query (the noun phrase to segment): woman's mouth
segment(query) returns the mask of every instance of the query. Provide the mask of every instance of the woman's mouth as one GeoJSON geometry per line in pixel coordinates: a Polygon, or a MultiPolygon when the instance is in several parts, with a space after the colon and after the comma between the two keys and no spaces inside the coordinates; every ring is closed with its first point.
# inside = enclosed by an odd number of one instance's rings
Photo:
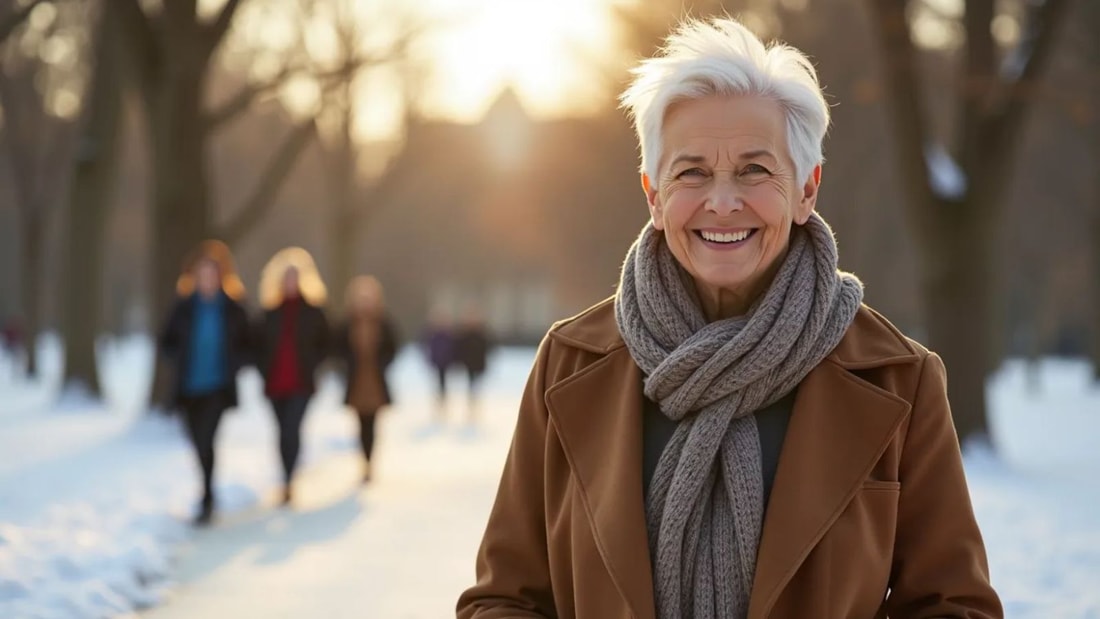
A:
{"type": "Polygon", "coordinates": [[[730,231],[694,230],[695,234],[709,247],[724,249],[731,249],[745,244],[748,240],[754,236],[758,229],[753,228],[730,231]]]}

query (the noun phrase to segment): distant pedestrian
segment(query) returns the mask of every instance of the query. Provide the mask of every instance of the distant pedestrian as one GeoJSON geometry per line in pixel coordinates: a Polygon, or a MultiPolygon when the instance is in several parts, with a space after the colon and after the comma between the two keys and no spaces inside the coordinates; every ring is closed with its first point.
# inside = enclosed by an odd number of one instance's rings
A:
{"type": "Polygon", "coordinates": [[[6,319],[0,331],[0,352],[10,359],[11,366],[13,369],[13,375],[19,374],[19,370],[14,369],[21,367],[23,363],[21,357],[25,357],[24,342],[23,331],[19,319],[15,317],[11,317],[6,319]]]}
{"type": "Polygon", "coordinates": [[[375,442],[377,417],[381,410],[393,402],[385,373],[395,357],[398,347],[398,337],[392,321],[385,313],[384,292],[378,280],[370,276],[360,276],[352,280],[346,294],[347,314],[345,322],[338,331],[336,344],[343,359],[346,375],[346,387],[345,402],[356,414],[359,422],[361,447],[364,458],[363,482],[370,482],[372,474],[372,458],[375,442]]]}
{"type": "Polygon", "coordinates": [[[436,308],[429,316],[428,323],[422,336],[422,345],[428,361],[434,370],[436,375],[437,400],[435,414],[438,421],[442,422],[446,413],[447,387],[447,373],[455,362],[456,348],[455,336],[449,315],[441,308],[436,308]]]}
{"type": "Polygon", "coordinates": [[[483,313],[477,306],[469,306],[466,311],[455,333],[455,360],[466,372],[468,379],[467,420],[471,424],[475,423],[479,415],[480,391],[481,380],[487,368],[489,353],[491,349],[491,340],[483,313]]]}
{"type": "Polygon", "coordinates": [[[176,382],[173,404],[182,409],[189,436],[202,472],[203,492],[195,523],[201,525],[209,524],[214,508],[213,481],[215,435],[224,410],[237,406],[236,374],[250,359],[248,318],[242,303],[246,290],[236,273],[232,255],[228,247],[220,241],[211,240],[203,243],[186,262],[176,285],[178,299],[160,337],[160,350],[176,368],[176,382]]]}
{"type": "Polygon", "coordinates": [[[300,453],[301,429],[307,407],[316,389],[315,373],[327,354],[329,328],[323,309],[327,300],[327,291],[310,254],[302,248],[291,247],[280,251],[269,260],[261,275],[260,298],[264,312],[255,330],[258,365],[265,382],[265,394],[272,404],[279,427],[279,449],[283,470],[282,504],[289,504],[292,499],[292,483],[300,453]]]}
{"type": "Polygon", "coordinates": [[[18,318],[11,317],[5,320],[3,327],[0,331],[0,345],[2,345],[4,351],[13,354],[21,348],[23,339],[21,323],[18,318]]]}

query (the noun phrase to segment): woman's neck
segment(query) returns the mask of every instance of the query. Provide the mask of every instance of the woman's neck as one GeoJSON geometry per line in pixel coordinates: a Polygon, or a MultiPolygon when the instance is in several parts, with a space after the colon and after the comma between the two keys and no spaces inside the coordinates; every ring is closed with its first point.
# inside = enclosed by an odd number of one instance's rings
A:
{"type": "Polygon", "coordinates": [[[708,322],[713,322],[741,316],[747,314],[754,300],[743,295],[734,290],[697,286],[698,296],[704,315],[708,322]]]}
{"type": "Polygon", "coordinates": [[[709,322],[747,315],[754,303],[766,293],[786,258],[787,253],[785,249],[759,276],[735,289],[711,286],[698,281],[694,282],[698,299],[705,316],[709,322]]]}

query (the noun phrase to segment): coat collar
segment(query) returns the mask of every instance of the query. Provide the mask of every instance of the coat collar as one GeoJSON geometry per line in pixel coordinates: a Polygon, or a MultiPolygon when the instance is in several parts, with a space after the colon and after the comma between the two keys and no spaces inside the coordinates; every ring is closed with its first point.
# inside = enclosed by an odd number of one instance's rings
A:
{"type": "MultiPolygon", "coordinates": [[[[764,619],[801,563],[855,495],[909,411],[910,405],[900,398],[860,378],[850,371],[918,361],[918,349],[884,318],[864,305],[839,345],[799,386],[762,532],[749,619],[764,619]]],[[[653,588],[642,492],[642,375],[625,346],[615,320],[612,298],[576,317],[554,326],[550,336],[557,343],[598,355],[595,361],[547,389],[547,406],[580,491],[599,551],[611,577],[636,619],[654,618],[653,588]]]]}
{"type": "MultiPolygon", "coordinates": [[[[866,369],[888,365],[910,363],[919,360],[919,353],[913,344],[885,318],[868,306],[862,304],[853,322],[839,344],[827,358],[843,368],[851,370],[866,369]]],[[[598,354],[608,354],[625,345],[617,324],[614,311],[614,296],[576,316],[556,324],[551,331],[551,337],[563,344],[598,354]]]]}

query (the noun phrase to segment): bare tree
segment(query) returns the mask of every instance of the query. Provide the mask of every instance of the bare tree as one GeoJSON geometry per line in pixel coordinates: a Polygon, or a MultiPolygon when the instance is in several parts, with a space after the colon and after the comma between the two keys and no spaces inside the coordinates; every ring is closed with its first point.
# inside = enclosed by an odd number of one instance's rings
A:
{"type": "MultiPolygon", "coordinates": [[[[366,78],[366,72],[387,65],[404,65],[401,78],[408,81],[403,88],[407,96],[405,103],[405,125],[416,121],[415,106],[417,68],[409,56],[410,46],[429,29],[436,26],[423,19],[417,20],[395,14],[388,17],[395,20],[397,33],[392,39],[373,46],[365,45],[371,25],[355,12],[356,3],[346,0],[331,0],[323,4],[306,2],[307,11],[329,27],[338,45],[337,63],[341,70],[325,100],[325,105],[334,126],[331,144],[326,144],[325,152],[332,196],[332,208],[329,221],[330,281],[332,289],[342,295],[353,275],[356,241],[372,208],[382,203],[403,173],[404,167],[397,163],[389,166],[378,176],[368,181],[363,179],[358,165],[364,152],[355,135],[355,117],[369,102],[362,101],[360,82],[366,78]]],[[[400,160],[390,153],[393,163],[400,160]]]]}
{"type": "Polygon", "coordinates": [[[18,268],[22,306],[21,313],[27,343],[27,372],[31,377],[37,374],[36,342],[42,323],[43,285],[46,279],[44,269],[47,252],[47,232],[53,204],[60,199],[65,183],[71,147],[71,123],[48,108],[47,97],[56,92],[58,82],[72,82],[71,71],[51,67],[38,52],[49,42],[73,35],[65,31],[56,8],[44,30],[27,33],[34,54],[24,53],[13,44],[0,59],[0,105],[4,110],[6,125],[0,140],[8,151],[12,174],[12,186],[20,220],[20,264],[18,268]]]}
{"type": "MultiPolygon", "coordinates": [[[[1084,31],[1089,32],[1088,40],[1092,46],[1086,53],[1086,65],[1092,69],[1087,76],[1091,102],[1091,128],[1094,151],[1094,169],[1100,166],[1100,68],[1100,37],[1095,36],[1096,29],[1100,27],[1100,2],[1084,2],[1084,31]]],[[[1100,382],[1100,175],[1093,175],[1093,181],[1095,189],[1094,197],[1095,205],[1092,211],[1092,252],[1093,258],[1091,284],[1093,306],[1091,352],[1095,379],[1100,382]]]]}
{"type": "Polygon", "coordinates": [[[959,439],[987,434],[984,384],[993,360],[993,334],[998,322],[991,294],[997,273],[993,256],[996,223],[1001,216],[1007,177],[1015,160],[1031,96],[1051,54],[1057,26],[1069,4],[1068,0],[1049,0],[1026,3],[1019,41],[1002,54],[993,35],[995,0],[966,0],[960,21],[965,38],[954,97],[957,114],[953,141],[945,145],[938,137],[922,104],[927,95],[919,67],[919,53],[911,32],[908,11],[914,9],[910,0],[868,0],[885,60],[883,69],[889,89],[888,103],[898,148],[898,160],[910,219],[918,242],[919,267],[930,345],[942,354],[953,377],[949,387],[959,439]]]}
{"type": "Polygon", "coordinates": [[[116,22],[107,11],[99,11],[95,36],[92,72],[84,103],[83,118],[76,150],[67,217],[67,243],[62,328],[66,349],[65,383],[70,386],[80,384],[90,395],[99,396],[99,387],[95,350],[96,335],[101,327],[101,291],[104,272],[103,248],[106,222],[116,180],[119,151],[124,81],[122,74],[116,22]]]}
{"type": "MultiPolygon", "coordinates": [[[[238,209],[236,218],[219,228],[211,193],[207,151],[209,140],[220,128],[249,110],[254,102],[275,91],[298,71],[290,64],[267,82],[249,84],[222,106],[211,110],[206,103],[208,83],[216,56],[243,4],[242,0],[227,0],[211,18],[201,15],[198,0],[176,0],[160,3],[158,9],[147,10],[141,0],[105,0],[109,13],[119,21],[120,37],[132,69],[147,126],[151,153],[152,256],[150,274],[152,278],[150,312],[158,319],[164,316],[174,298],[173,282],[187,253],[205,238],[224,236],[239,238],[261,217],[298,157],[315,133],[313,119],[305,119],[297,129],[289,133],[262,171],[252,196],[238,209]]],[[[163,401],[165,380],[162,365],[158,363],[154,387],[154,399],[163,401]]]]}

